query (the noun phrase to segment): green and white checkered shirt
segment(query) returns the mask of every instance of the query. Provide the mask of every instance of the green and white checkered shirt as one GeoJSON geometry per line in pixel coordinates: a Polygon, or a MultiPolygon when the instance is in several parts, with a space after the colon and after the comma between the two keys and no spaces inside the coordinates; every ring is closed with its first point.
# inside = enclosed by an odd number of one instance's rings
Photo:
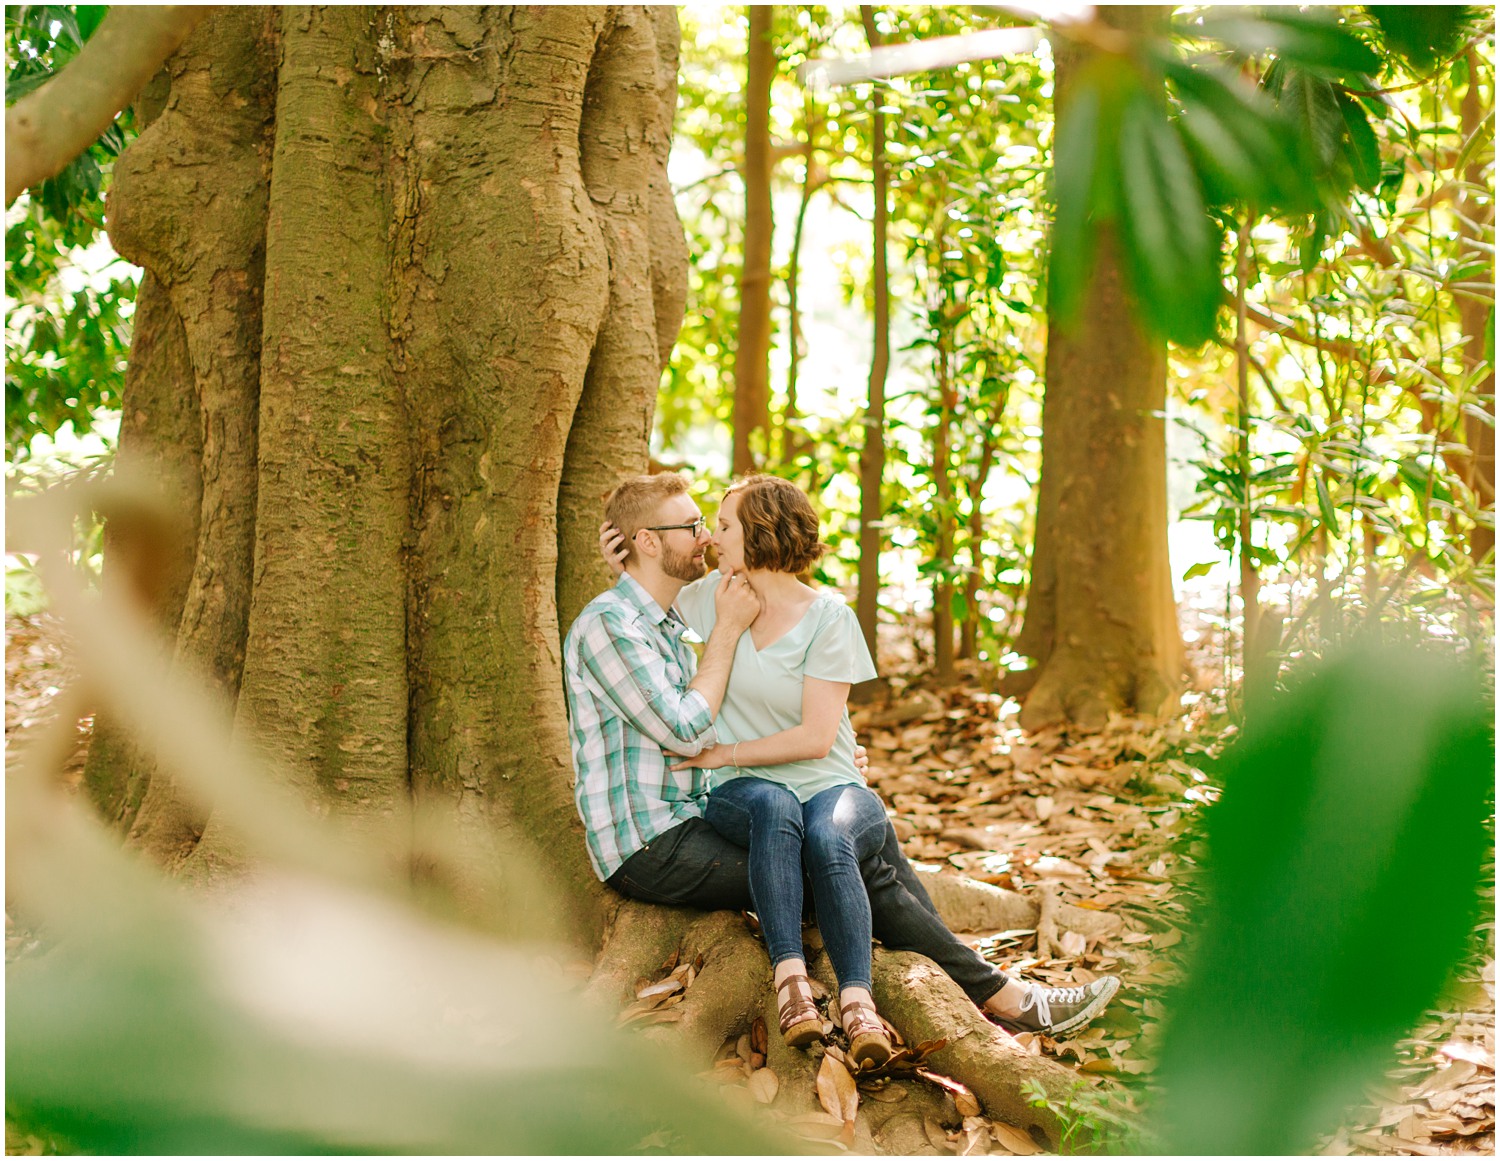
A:
{"type": "Polygon", "coordinates": [[[590,602],[575,621],[564,642],[564,670],[575,772],[574,796],[586,829],[590,859],[599,878],[606,879],[628,858],[660,834],[686,820],[701,816],[708,787],[704,771],[696,768],[677,772],[668,769],[675,753],[691,757],[718,740],[707,701],[699,692],[685,688],[696,672],[696,658],[682,637],[687,627],[674,611],[663,612],[642,586],[626,572],[613,587],[590,602]]]}

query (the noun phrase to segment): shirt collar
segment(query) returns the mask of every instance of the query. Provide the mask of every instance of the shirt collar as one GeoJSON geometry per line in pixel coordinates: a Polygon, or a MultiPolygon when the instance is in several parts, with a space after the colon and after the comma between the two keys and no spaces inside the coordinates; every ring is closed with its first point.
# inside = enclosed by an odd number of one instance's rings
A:
{"type": "Polygon", "coordinates": [[[687,627],[674,609],[663,610],[639,582],[625,571],[620,576],[615,587],[616,591],[638,610],[651,623],[667,630],[678,637],[687,627]]]}

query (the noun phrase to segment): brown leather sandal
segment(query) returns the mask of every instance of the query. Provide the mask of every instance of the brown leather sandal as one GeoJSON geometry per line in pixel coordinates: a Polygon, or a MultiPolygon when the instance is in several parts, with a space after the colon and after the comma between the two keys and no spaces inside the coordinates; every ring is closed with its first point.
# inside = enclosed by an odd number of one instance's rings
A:
{"type": "Polygon", "coordinates": [[[893,1052],[892,1044],[874,1008],[859,1000],[840,1007],[843,1028],[849,1039],[849,1060],[859,1068],[867,1066],[874,1068],[885,1064],[893,1052]]]}
{"type": "Polygon", "coordinates": [[[777,988],[778,998],[784,991],[791,990],[788,996],[779,1006],[779,1027],[786,1043],[793,1048],[804,1048],[823,1038],[823,1022],[814,1001],[808,978],[805,974],[794,974],[786,978],[777,988]]]}

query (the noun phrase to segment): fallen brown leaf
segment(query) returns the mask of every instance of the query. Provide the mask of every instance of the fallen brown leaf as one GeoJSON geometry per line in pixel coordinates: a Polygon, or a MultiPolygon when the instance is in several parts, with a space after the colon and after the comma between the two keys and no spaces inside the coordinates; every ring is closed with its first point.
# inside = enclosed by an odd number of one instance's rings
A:
{"type": "Polygon", "coordinates": [[[820,1103],[829,1114],[840,1118],[845,1125],[852,1125],[858,1109],[859,1093],[853,1077],[843,1063],[829,1053],[825,1055],[816,1075],[815,1086],[820,1103]]]}
{"type": "Polygon", "coordinates": [[[996,1121],[992,1126],[992,1132],[997,1143],[1014,1155],[1023,1156],[1035,1155],[1042,1152],[1028,1133],[1014,1126],[996,1121]]]}
{"type": "Polygon", "coordinates": [[[638,990],[636,994],[638,999],[649,999],[654,997],[670,995],[685,988],[681,978],[669,977],[668,979],[646,986],[638,990]]]}
{"type": "Polygon", "coordinates": [[[1494,1072],[1494,1054],[1485,1050],[1482,1045],[1456,1040],[1451,1040],[1439,1050],[1441,1054],[1454,1061],[1465,1061],[1494,1072]]]}
{"type": "Polygon", "coordinates": [[[928,1116],[924,1118],[924,1129],[929,1141],[940,1154],[952,1153],[952,1144],[940,1123],[934,1117],[928,1116]]]}
{"type": "Polygon", "coordinates": [[[775,1072],[768,1068],[762,1068],[753,1072],[750,1077],[747,1086],[755,1099],[762,1104],[769,1104],[773,1102],[779,1090],[779,1078],[775,1072]]]}

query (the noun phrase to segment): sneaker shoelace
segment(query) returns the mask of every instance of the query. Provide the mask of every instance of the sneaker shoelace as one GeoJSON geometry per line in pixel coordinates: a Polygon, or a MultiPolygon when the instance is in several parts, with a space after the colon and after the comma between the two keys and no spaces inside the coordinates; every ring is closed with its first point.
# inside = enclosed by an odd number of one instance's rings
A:
{"type": "Polygon", "coordinates": [[[1021,1011],[1034,1010],[1043,1025],[1049,1025],[1053,1022],[1050,1007],[1054,1001],[1060,1004],[1075,1004],[1083,1002],[1088,994],[1086,986],[1079,986],[1060,988],[1045,988],[1038,986],[1029,990],[1021,1003],[1021,1011]]]}

